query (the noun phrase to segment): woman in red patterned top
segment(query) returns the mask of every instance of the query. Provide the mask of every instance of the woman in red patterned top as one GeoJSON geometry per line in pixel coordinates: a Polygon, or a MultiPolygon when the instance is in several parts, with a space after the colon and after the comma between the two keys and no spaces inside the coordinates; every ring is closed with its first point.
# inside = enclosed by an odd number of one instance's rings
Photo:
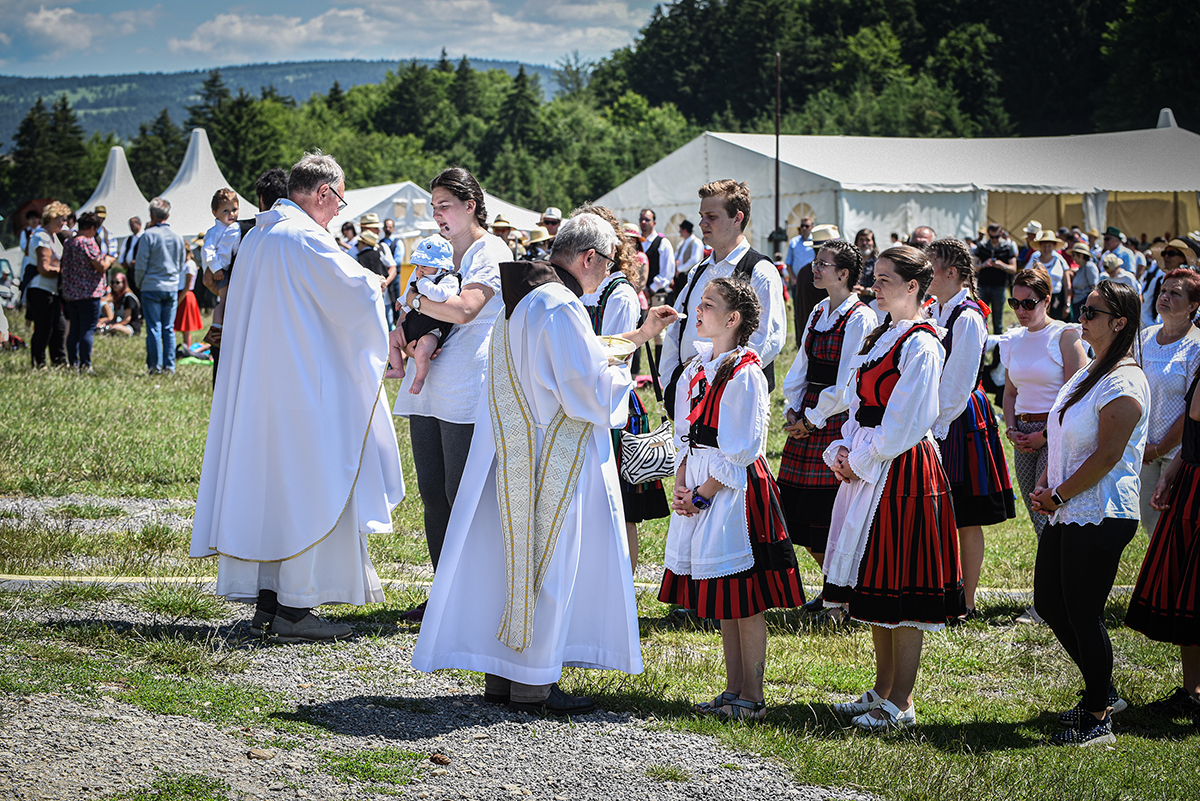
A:
{"type": "Polygon", "coordinates": [[[100,315],[100,302],[105,290],[104,275],[115,259],[112,255],[102,254],[95,237],[100,224],[100,217],[93,212],[85,212],[78,218],[78,234],[65,244],[60,262],[61,268],[60,292],[70,324],[66,341],[68,364],[81,371],[91,371],[91,359],[94,333],[100,315]]]}

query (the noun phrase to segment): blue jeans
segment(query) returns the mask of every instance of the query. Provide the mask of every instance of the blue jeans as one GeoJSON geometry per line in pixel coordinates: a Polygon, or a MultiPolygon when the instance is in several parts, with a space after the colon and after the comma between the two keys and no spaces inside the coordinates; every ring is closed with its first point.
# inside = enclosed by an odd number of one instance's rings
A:
{"type": "Polygon", "coordinates": [[[149,290],[143,292],[141,299],[144,319],[146,323],[146,339],[147,367],[151,372],[168,371],[173,372],[175,367],[175,344],[173,328],[177,301],[177,293],[173,291],[159,291],[149,290]]]}
{"type": "Polygon", "coordinates": [[[72,366],[90,367],[92,359],[93,339],[100,312],[100,298],[88,298],[83,300],[63,301],[70,325],[66,341],[68,363],[72,366]]]}

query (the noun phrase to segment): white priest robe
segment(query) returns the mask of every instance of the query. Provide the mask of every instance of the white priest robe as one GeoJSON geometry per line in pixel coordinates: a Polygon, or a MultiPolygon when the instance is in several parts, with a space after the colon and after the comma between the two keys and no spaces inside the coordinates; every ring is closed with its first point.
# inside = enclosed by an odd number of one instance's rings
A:
{"type": "Polygon", "coordinates": [[[340,250],[333,237],[290,200],[281,200],[271,210],[257,214],[256,225],[242,241],[229,289],[220,367],[217,375],[195,515],[190,556],[219,556],[217,594],[236,600],[253,600],[261,588],[277,591],[280,604],[303,608],[331,602],[363,603],[382,600],[382,588],[366,553],[366,534],[392,531],[390,512],[405,496],[396,438],[381,383],[388,355],[387,330],[379,278],[340,250]]]}
{"type": "Polygon", "coordinates": [[[563,665],[618,670],[635,674],[642,671],[637,612],[623,511],[610,430],[625,426],[632,380],[627,366],[608,366],[581,301],[562,283],[544,283],[516,303],[507,325],[513,363],[537,425],[537,449],[541,447],[545,428],[561,406],[566,416],[595,425],[586,447],[585,460],[536,603],[531,643],[519,653],[496,638],[507,593],[506,560],[497,495],[496,448],[486,391],[481,399],[471,449],[447,529],[445,542],[411,663],[426,673],[443,667],[481,671],[526,684],[541,685],[558,681],[563,665]]]}

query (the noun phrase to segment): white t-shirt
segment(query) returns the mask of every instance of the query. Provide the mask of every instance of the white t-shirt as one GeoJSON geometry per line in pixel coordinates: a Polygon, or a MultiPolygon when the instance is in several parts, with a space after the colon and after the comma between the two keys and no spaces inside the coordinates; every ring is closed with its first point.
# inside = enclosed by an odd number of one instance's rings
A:
{"type": "Polygon", "coordinates": [[[187,259],[185,262],[185,269],[180,272],[179,278],[178,291],[182,292],[189,289],[189,277],[193,288],[195,285],[195,278],[198,274],[198,269],[194,259],[187,259]]]}
{"type": "Polygon", "coordinates": [[[432,417],[447,423],[475,424],[478,405],[483,389],[491,330],[497,315],[503,311],[499,270],[500,263],[512,261],[512,253],[502,239],[488,233],[468,248],[461,261],[459,272],[464,287],[470,284],[480,284],[493,290],[494,294],[471,323],[454,326],[437,358],[432,361],[426,382],[420,394],[412,395],[409,390],[416,371],[410,367],[394,405],[393,414],[406,417],[413,415],[432,417]]]}
{"type": "Polygon", "coordinates": [[[1050,412],[1047,428],[1048,450],[1047,478],[1049,487],[1054,488],[1071,476],[1098,448],[1099,412],[1111,401],[1124,396],[1131,396],[1141,406],[1141,415],[1117,464],[1097,483],[1070,499],[1052,515],[1051,521],[1056,524],[1100,524],[1105,518],[1140,519],[1140,473],[1147,436],[1148,411],[1150,404],[1150,388],[1142,369],[1131,361],[1120,365],[1098,381],[1084,396],[1067,410],[1060,425],[1058,410],[1064,406],[1074,387],[1083,382],[1088,374],[1087,367],[1081,368],[1062,388],[1050,412]]]}
{"type": "MultiPolygon", "coordinates": [[[[37,247],[48,247],[53,253],[56,258],[61,258],[63,247],[57,238],[39,227],[31,235],[31,240],[29,246],[29,255],[32,263],[36,265],[38,260],[37,247]]],[[[58,292],[59,279],[47,277],[37,273],[28,284],[28,288],[36,288],[53,294],[58,292]]]]}
{"type": "MultiPolygon", "coordinates": [[[[1176,342],[1164,346],[1157,343],[1157,335],[1161,328],[1160,324],[1143,330],[1141,343],[1143,370],[1150,388],[1150,405],[1147,438],[1148,442],[1159,443],[1186,409],[1185,396],[1200,365],[1200,330],[1190,327],[1187,334],[1176,342]]],[[[1163,456],[1168,460],[1176,456],[1182,446],[1178,445],[1163,456]]]]}
{"type": "Polygon", "coordinates": [[[1001,362],[1008,372],[1008,379],[1013,382],[1018,391],[1014,409],[1017,414],[1039,414],[1047,412],[1057,397],[1059,391],[1066,380],[1061,347],[1062,333],[1069,328],[1078,330],[1078,326],[1051,319],[1043,329],[1032,332],[1024,328],[1012,329],[1000,344],[1001,362]]]}
{"type": "Polygon", "coordinates": [[[1052,294],[1057,295],[1061,290],[1064,277],[1067,266],[1065,260],[1058,252],[1054,252],[1052,260],[1048,265],[1040,261],[1040,253],[1033,254],[1026,265],[1026,269],[1040,267],[1046,270],[1050,276],[1052,285],[1052,294]]]}

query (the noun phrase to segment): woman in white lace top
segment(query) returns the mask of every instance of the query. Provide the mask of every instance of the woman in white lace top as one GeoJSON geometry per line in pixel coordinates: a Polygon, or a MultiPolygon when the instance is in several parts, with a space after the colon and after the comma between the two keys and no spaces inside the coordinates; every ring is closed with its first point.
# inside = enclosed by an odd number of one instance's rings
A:
{"type": "Polygon", "coordinates": [[[1115,282],[1102,282],[1081,308],[1082,335],[1097,357],[1067,380],[1051,408],[1048,423],[1048,463],[1032,498],[1035,511],[1050,517],[1039,541],[1034,578],[1035,606],[1081,672],[1086,687],[1079,704],[1058,717],[1068,728],[1053,737],[1054,743],[1082,745],[1112,741],[1111,714],[1126,707],[1111,686],[1113,656],[1103,616],[1123,550],[1137,531],[1139,514],[1139,474],[1145,445],[1150,398],[1150,386],[1134,355],[1140,319],[1140,298],[1134,290],[1115,282]]]}

